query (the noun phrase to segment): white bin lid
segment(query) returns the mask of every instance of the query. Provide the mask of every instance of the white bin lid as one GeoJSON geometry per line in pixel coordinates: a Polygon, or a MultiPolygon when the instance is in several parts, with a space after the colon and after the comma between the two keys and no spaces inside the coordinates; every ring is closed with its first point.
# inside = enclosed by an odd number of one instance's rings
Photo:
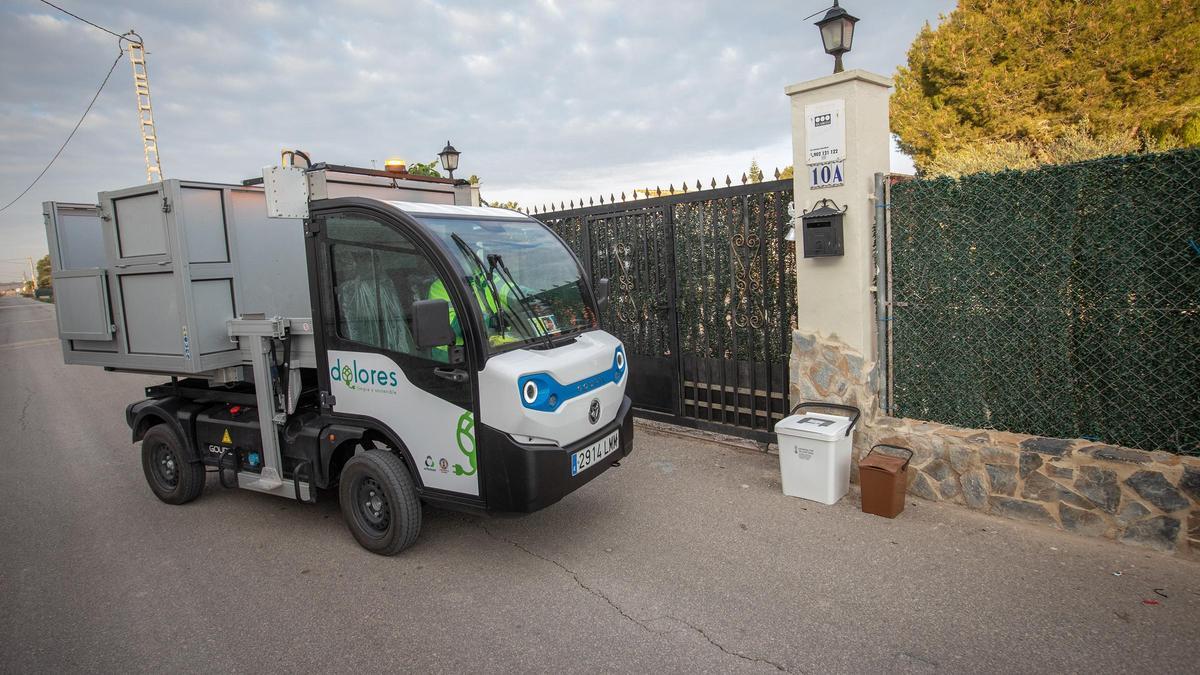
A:
{"type": "Polygon", "coordinates": [[[805,413],[789,416],[779,421],[775,426],[775,432],[780,435],[806,438],[825,441],[835,441],[846,435],[846,430],[851,421],[849,417],[818,413],[805,413]]]}

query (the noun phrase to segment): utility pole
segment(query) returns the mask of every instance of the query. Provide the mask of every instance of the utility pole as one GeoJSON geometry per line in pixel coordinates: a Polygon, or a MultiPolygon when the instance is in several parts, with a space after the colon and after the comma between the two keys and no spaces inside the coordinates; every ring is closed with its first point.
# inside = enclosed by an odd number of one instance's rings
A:
{"type": "Polygon", "coordinates": [[[36,267],[33,259],[31,256],[26,258],[29,264],[30,270],[32,277],[33,289],[36,291],[38,287],[38,277],[36,267]]]}

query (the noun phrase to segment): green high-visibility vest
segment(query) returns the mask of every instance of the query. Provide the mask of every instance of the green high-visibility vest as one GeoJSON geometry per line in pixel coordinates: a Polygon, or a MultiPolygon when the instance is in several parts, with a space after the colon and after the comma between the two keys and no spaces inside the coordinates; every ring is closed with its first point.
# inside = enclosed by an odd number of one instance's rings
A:
{"type": "MultiPolygon", "coordinates": [[[[501,310],[501,302],[506,303],[509,289],[507,284],[503,284],[502,289],[498,289],[501,296],[498,302],[485,278],[475,274],[470,280],[470,285],[474,291],[481,310],[484,314],[485,325],[494,321],[501,310]]],[[[432,283],[427,294],[427,299],[435,300],[439,299],[446,300],[450,307],[449,312],[451,326],[456,336],[455,346],[464,345],[462,329],[454,305],[442,280],[438,278],[432,283]]],[[[432,358],[444,362],[448,362],[448,350],[446,346],[432,348],[432,358]]]]}

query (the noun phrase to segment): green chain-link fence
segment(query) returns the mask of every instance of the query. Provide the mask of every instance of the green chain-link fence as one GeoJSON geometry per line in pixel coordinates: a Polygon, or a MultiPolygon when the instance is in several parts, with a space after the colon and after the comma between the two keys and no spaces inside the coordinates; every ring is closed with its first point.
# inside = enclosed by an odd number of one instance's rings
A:
{"type": "Polygon", "coordinates": [[[1066,438],[1083,437],[1114,444],[1200,455],[1200,150],[1186,151],[1112,158],[1028,171],[968,176],[961,179],[910,180],[891,187],[892,353],[893,414],[975,428],[989,428],[1066,438]]]}

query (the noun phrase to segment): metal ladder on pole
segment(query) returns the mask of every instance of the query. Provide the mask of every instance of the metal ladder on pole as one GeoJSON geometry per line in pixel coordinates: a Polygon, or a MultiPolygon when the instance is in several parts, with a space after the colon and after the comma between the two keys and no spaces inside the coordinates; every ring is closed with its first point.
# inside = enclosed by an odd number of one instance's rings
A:
{"type": "Polygon", "coordinates": [[[161,181],[163,177],[157,145],[157,139],[150,94],[144,47],[139,36],[137,41],[130,40],[128,49],[130,62],[132,67],[138,106],[138,111],[146,165],[147,183],[161,181]]]}

